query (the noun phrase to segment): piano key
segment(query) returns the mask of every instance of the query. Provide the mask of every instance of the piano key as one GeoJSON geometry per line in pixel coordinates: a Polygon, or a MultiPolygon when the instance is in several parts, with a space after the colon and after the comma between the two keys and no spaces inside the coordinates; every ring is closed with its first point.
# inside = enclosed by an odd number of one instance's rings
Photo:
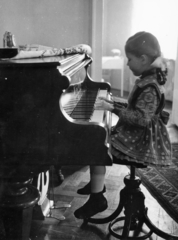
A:
{"type": "MultiPolygon", "coordinates": [[[[103,122],[104,115],[104,111],[102,110],[94,110],[91,118],[90,122],[103,122]]],[[[107,90],[99,90],[96,101],[99,97],[103,97],[107,98],[107,90]]]]}
{"type": "Polygon", "coordinates": [[[98,122],[102,123],[104,118],[104,111],[100,110],[95,110],[94,107],[95,103],[99,97],[103,97],[107,98],[107,90],[103,90],[99,89],[88,90],[84,89],[85,90],[80,89],[79,91],[75,91],[69,94],[69,92],[65,97],[65,102],[63,98],[63,100],[64,106],[63,106],[67,114],[72,118],[76,120],[81,120],[91,122],[98,122]]]}

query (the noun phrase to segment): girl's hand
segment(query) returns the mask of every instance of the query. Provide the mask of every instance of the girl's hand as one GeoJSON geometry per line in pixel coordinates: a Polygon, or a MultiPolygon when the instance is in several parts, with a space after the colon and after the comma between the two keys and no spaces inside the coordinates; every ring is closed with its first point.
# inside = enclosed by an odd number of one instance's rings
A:
{"type": "Polygon", "coordinates": [[[98,97],[99,100],[103,100],[109,103],[113,104],[113,101],[111,97],[111,100],[108,99],[104,97],[98,97]]]}
{"type": "Polygon", "coordinates": [[[96,102],[95,101],[94,109],[99,110],[103,110],[112,111],[114,109],[113,104],[109,103],[112,101],[109,101],[109,102],[104,99],[106,98],[101,98],[103,97],[99,98],[98,98],[96,102]]]}

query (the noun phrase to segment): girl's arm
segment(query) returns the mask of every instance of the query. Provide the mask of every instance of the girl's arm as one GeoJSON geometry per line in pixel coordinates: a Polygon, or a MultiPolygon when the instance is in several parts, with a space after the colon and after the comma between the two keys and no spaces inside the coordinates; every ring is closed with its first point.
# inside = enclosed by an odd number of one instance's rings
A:
{"type": "Polygon", "coordinates": [[[159,104],[159,99],[155,88],[151,86],[151,87],[146,88],[143,92],[141,92],[137,99],[135,104],[134,109],[132,109],[129,107],[126,109],[122,109],[117,106],[114,103],[114,108],[112,112],[119,116],[119,118],[120,120],[128,123],[129,124],[137,126],[146,126],[149,122],[151,118],[152,117],[153,117],[159,104]]]}
{"type": "Polygon", "coordinates": [[[108,98],[103,97],[99,97],[96,102],[95,105],[95,109],[99,110],[103,110],[112,111],[117,108],[118,109],[126,108],[128,104],[127,105],[126,101],[123,102],[117,101],[116,102],[114,98],[111,98],[111,100],[106,99],[108,98]]]}

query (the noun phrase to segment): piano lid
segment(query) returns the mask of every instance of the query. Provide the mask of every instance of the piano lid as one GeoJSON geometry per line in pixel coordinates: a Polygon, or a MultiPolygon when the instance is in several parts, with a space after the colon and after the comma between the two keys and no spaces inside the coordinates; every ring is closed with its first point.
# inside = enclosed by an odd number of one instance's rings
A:
{"type": "Polygon", "coordinates": [[[84,54],[75,54],[71,55],[56,56],[48,57],[33,58],[23,59],[13,59],[0,60],[0,68],[5,67],[27,67],[36,66],[38,67],[43,66],[41,67],[63,66],[65,69],[65,66],[71,66],[80,61],[84,59],[86,55],[84,54]]]}

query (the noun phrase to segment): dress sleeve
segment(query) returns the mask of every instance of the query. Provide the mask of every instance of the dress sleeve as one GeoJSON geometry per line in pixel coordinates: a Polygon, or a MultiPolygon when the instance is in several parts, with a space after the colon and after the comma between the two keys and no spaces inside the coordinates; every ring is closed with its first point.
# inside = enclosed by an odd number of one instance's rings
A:
{"type": "Polygon", "coordinates": [[[112,114],[113,113],[119,116],[120,111],[121,109],[125,109],[128,105],[127,103],[120,102],[116,102],[114,101],[113,105],[114,109],[112,110],[112,114]]]}
{"type": "Polygon", "coordinates": [[[137,126],[146,126],[150,120],[154,115],[156,111],[159,104],[159,99],[155,88],[151,86],[152,87],[148,87],[142,91],[136,100],[134,107],[132,109],[129,105],[127,108],[121,108],[114,104],[114,109],[112,112],[119,116],[120,120],[128,123],[129,124],[137,126]]]}

